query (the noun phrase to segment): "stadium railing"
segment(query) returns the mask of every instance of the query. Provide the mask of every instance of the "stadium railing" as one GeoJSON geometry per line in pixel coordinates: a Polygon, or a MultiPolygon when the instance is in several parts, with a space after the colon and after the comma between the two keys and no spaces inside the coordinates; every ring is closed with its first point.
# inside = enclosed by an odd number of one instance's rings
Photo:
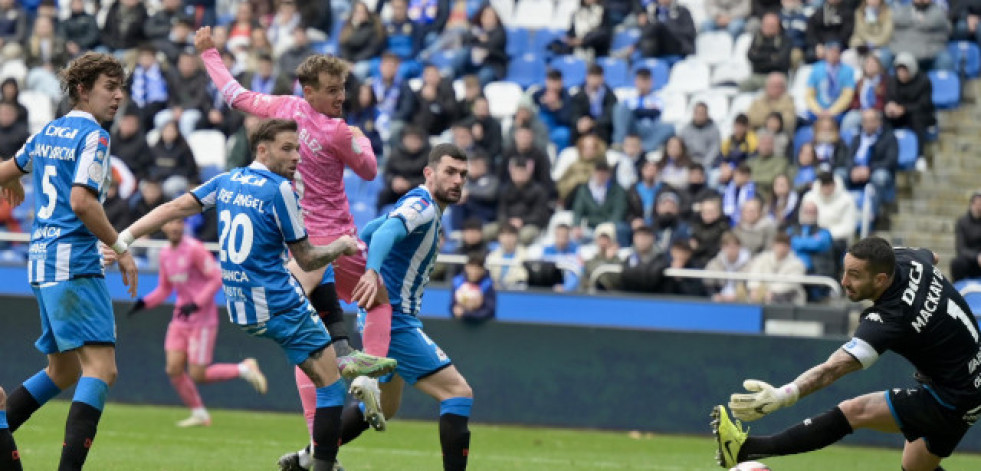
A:
{"type": "MultiPolygon", "coordinates": [[[[801,276],[755,273],[743,273],[696,269],[667,268],[664,272],[664,276],[687,278],[772,282],[795,283],[828,287],[835,298],[840,298],[842,294],[838,281],[830,277],[818,275],[805,275],[801,276]]],[[[600,276],[607,274],[616,274],[622,272],[622,266],[617,264],[604,264],[595,268],[588,280],[589,292],[596,292],[596,282],[600,276]]]]}

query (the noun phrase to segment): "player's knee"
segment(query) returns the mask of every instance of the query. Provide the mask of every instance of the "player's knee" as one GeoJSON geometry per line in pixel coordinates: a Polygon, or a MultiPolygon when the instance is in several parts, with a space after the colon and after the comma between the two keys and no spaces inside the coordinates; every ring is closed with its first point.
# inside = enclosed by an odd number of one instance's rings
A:
{"type": "Polygon", "coordinates": [[[182,375],[184,370],[182,366],[177,364],[166,364],[165,371],[168,376],[173,378],[178,377],[182,375]]]}
{"type": "Polygon", "coordinates": [[[473,398],[473,393],[472,389],[466,381],[461,378],[461,380],[452,386],[450,391],[451,397],[456,397],[473,398]]]}
{"type": "Polygon", "coordinates": [[[193,367],[189,369],[189,374],[192,380],[197,383],[202,383],[206,382],[206,368],[197,368],[193,367]]]}
{"type": "Polygon", "coordinates": [[[80,365],[74,364],[50,363],[47,368],[47,374],[60,389],[65,389],[76,383],[82,375],[82,371],[80,365]]]}

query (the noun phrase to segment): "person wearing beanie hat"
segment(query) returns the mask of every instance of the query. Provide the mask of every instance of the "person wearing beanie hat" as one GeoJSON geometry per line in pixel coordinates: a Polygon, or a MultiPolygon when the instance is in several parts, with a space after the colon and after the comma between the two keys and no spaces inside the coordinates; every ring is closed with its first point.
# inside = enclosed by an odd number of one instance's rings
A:
{"type": "Polygon", "coordinates": [[[917,135],[919,155],[923,155],[923,148],[929,128],[937,125],[935,109],[932,100],[932,84],[925,73],[920,73],[919,65],[916,59],[911,53],[903,52],[897,55],[893,64],[896,71],[895,75],[889,78],[887,85],[886,104],[884,112],[887,121],[893,129],[910,128],[917,135]]]}

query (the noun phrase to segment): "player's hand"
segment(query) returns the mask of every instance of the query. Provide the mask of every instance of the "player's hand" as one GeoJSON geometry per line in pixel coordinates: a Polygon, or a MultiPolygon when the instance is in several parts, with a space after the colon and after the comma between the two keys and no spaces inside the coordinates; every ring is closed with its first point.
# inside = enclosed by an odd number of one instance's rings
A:
{"type": "Polygon", "coordinates": [[[100,241],[99,246],[101,253],[103,257],[103,263],[104,267],[110,266],[117,262],[118,254],[109,246],[100,241]]]}
{"type": "Polygon", "coordinates": [[[349,235],[343,235],[330,244],[337,246],[338,257],[342,255],[349,256],[357,254],[360,248],[357,239],[349,235]]]}
{"type": "Polygon", "coordinates": [[[194,302],[190,302],[183,305],[179,307],[178,317],[186,320],[190,315],[199,310],[199,306],[194,302]]]}
{"type": "Polygon", "coordinates": [[[137,298],[138,276],[138,272],[135,261],[130,253],[128,251],[118,255],[117,260],[122,277],[124,285],[126,285],[131,298],[137,298]]]}
{"type": "Polygon", "coordinates": [[[136,313],[146,308],[143,298],[139,298],[131,307],[126,313],[126,316],[129,317],[133,316],[136,313]]]}
{"type": "Polygon", "coordinates": [[[211,29],[208,25],[197,30],[194,39],[194,44],[198,53],[202,53],[210,49],[216,48],[212,36],[211,29]]]}
{"type": "Polygon", "coordinates": [[[362,130],[356,126],[352,126],[350,125],[348,126],[354,138],[360,138],[365,137],[365,136],[362,130]]]}
{"type": "Polygon", "coordinates": [[[367,310],[374,306],[378,292],[378,288],[380,280],[378,273],[373,270],[366,270],[359,280],[352,293],[352,299],[360,307],[367,310]]]}
{"type": "Polygon", "coordinates": [[[3,199],[7,201],[12,207],[16,207],[24,201],[25,197],[25,191],[21,183],[19,178],[18,178],[3,186],[2,195],[3,199]]]}
{"type": "Polygon", "coordinates": [[[778,389],[765,382],[752,379],[748,379],[743,382],[743,387],[750,393],[736,393],[731,395],[729,405],[734,417],[743,421],[751,421],[756,420],[778,409],[789,406],[795,403],[800,395],[795,383],[790,383],[778,389]]]}

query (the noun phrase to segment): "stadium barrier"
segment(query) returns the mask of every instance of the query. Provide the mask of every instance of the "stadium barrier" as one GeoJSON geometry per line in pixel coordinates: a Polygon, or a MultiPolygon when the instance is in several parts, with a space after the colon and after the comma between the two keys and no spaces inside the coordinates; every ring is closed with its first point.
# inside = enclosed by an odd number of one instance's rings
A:
{"type": "MultiPolygon", "coordinates": [[[[795,275],[785,275],[758,273],[731,272],[699,269],[668,268],[664,270],[664,276],[672,277],[689,278],[771,282],[798,283],[808,285],[816,285],[829,287],[835,298],[841,298],[841,288],[836,280],[828,276],[810,275],[799,276],[795,275]]],[[[607,274],[617,274],[622,272],[622,266],[618,264],[604,264],[599,266],[592,272],[588,281],[590,292],[596,292],[596,283],[600,276],[607,274]]]]}
{"type": "MultiPolygon", "coordinates": [[[[425,319],[427,332],[447,353],[475,390],[474,422],[617,430],[640,430],[658,433],[708,435],[709,409],[739,389],[743,378],[757,378],[780,384],[822,360],[842,344],[842,339],[798,338],[748,335],[495,322],[475,326],[446,319],[425,319]]],[[[164,405],[180,405],[164,372],[163,340],[173,306],[160,306],[129,318],[117,317],[119,381],[110,393],[110,402],[164,405]]],[[[269,379],[269,394],[258,396],[242,381],[203,385],[200,391],[208,407],[295,412],[297,430],[305,429],[291,368],[274,342],[252,338],[222,319],[215,354],[215,361],[236,361],[247,356],[257,357],[269,379]]],[[[873,368],[847,376],[826,390],[809,396],[793,407],[753,423],[753,433],[769,434],[834,406],[840,401],[866,392],[913,385],[912,368],[897,355],[885,355],[873,368]]],[[[0,383],[9,389],[44,366],[44,358],[31,345],[40,331],[34,299],[22,296],[0,297],[4,307],[0,322],[5,337],[0,372],[0,383]]],[[[435,401],[408,387],[399,417],[434,421],[439,409],[435,401]]],[[[861,431],[847,438],[846,443],[901,447],[901,436],[861,431]]],[[[962,443],[961,450],[981,451],[981,427],[976,427],[962,443]]],[[[705,449],[706,467],[712,461],[712,450],[705,449]]],[[[675,314],[683,317],[690,308],[683,306],[675,314]]],[[[605,316],[607,311],[596,309],[590,315],[605,316]]],[[[58,397],[66,401],[72,393],[65,391],[58,397]]],[[[115,306],[120,313],[129,305],[120,303],[115,306]]]]}

